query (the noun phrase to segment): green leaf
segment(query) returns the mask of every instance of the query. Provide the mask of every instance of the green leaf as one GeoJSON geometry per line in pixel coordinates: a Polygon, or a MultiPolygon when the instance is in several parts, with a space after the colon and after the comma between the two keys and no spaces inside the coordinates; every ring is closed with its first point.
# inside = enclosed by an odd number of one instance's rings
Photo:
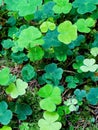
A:
{"type": "Polygon", "coordinates": [[[56,122],[56,121],[59,117],[59,115],[55,112],[51,112],[51,113],[46,111],[46,113],[45,111],[43,117],[44,115],[44,120],[43,118],[38,121],[38,124],[40,128],[40,130],[60,130],[61,128],[61,123],[60,122],[56,122]]]}
{"type": "Polygon", "coordinates": [[[2,126],[4,127],[0,128],[0,130],[12,130],[12,128],[8,126],[2,126]]]}
{"type": "Polygon", "coordinates": [[[0,71],[0,85],[4,85],[4,86],[8,84],[10,75],[10,69],[7,67],[6,67],[1,70],[0,71]]]}
{"type": "Polygon", "coordinates": [[[48,29],[52,31],[56,28],[56,25],[53,23],[49,21],[47,21],[43,22],[40,26],[41,32],[45,33],[49,30],[48,29]]]}
{"type": "Polygon", "coordinates": [[[31,130],[29,128],[29,124],[25,122],[23,122],[19,127],[20,130],[31,130]]]}
{"type": "Polygon", "coordinates": [[[55,85],[58,85],[61,78],[62,78],[63,70],[62,68],[57,68],[57,65],[54,63],[46,65],[44,70],[47,72],[44,74],[43,73],[42,79],[47,83],[55,85]]]}
{"type": "Polygon", "coordinates": [[[45,98],[41,100],[40,103],[40,107],[44,110],[50,111],[51,112],[55,111],[56,107],[57,104],[58,106],[61,102],[61,92],[59,88],[57,87],[53,87],[52,85],[48,84],[46,85],[39,90],[38,95],[43,98],[45,98]]]}
{"type": "Polygon", "coordinates": [[[30,57],[30,61],[34,62],[42,59],[44,55],[44,52],[42,48],[38,46],[37,46],[35,47],[34,47],[30,49],[29,50],[28,54],[27,55],[29,59],[30,57]]]}
{"type": "Polygon", "coordinates": [[[84,19],[82,17],[80,20],[79,18],[75,24],[76,25],[79,32],[89,33],[91,31],[90,27],[93,27],[95,24],[95,20],[94,20],[91,18],[84,19]]]}
{"type": "Polygon", "coordinates": [[[26,91],[25,89],[28,87],[28,84],[20,79],[17,79],[16,81],[16,85],[13,83],[10,84],[9,87],[6,88],[6,93],[10,95],[12,98],[16,98],[20,95],[24,95],[26,91]]]}
{"type": "Polygon", "coordinates": [[[84,72],[89,72],[87,71],[94,72],[98,69],[98,65],[96,64],[95,63],[95,59],[91,58],[92,59],[84,59],[83,64],[85,64],[81,66],[80,69],[84,72]]]}
{"type": "Polygon", "coordinates": [[[98,101],[98,88],[91,88],[89,92],[87,93],[86,98],[90,104],[95,105],[97,105],[98,101]]]}
{"type": "Polygon", "coordinates": [[[66,44],[70,44],[73,40],[76,40],[77,36],[77,26],[75,25],[71,25],[73,24],[69,21],[65,21],[61,23],[58,27],[58,31],[60,34],[58,36],[58,40],[66,44]]]}
{"type": "Polygon", "coordinates": [[[4,125],[10,124],[8,123],[11,121],[12,117],[12,112],[6,108],[8,108],[8,107],[7,103],[5,101],[1,101],[3,102],[0,102],[0,123],[4,125]],[[5,119],[5,117],[6,117],[6,118],[5,119]]]}
{"type": "Polygon", "coordinates": [[[90,52],[95,58],[98,54],[98,47],[94,47],[92,48],[91,48],[90,52]]]}
{"type": "Polygon", "coordinates": [[[26,117],[32,114],[32,110],[30,106],[28,104],[24,103],[23,104],[17,103],[19,104],[16,104],[15,108],[15,112],[18,116],[19,120],[26,120],[28,118],[26,117]]]}
{"type": "Polygon", "coordinates": [[[77,89],[74,91],[75,97],[76,95],[77,100],[82,101],[83,98],[86,97],[86,91],[84,90],[77,89]]]}
{"type": "Polygon", "coordinates": [[[35,71],[33,67],[29,64],[28,64],[24,66],[21,71],[21,74],[24,81],[29,82],[33,77],[34,79],[35,73],[35,71]]]}
{"type": "Polygon", "coordinates": [[[38,1],[34,0],[33,1],[31,0],[24,0],[22,1],[20,0],[15,1],[11,0],[9,3],[9,0],[5,0],[4,2],[6,3],[6,8],[9,10],[14,11],[18,11],[20,16],[24,16],[29,15],[35,13],[36,9],[37,11],[37,6],[41,5],[42,1],[43,0],[36,0],[38,1]]]}
{"type": "Polygon", "coordinates": [[[73,3],[73,7],[76,8],[78,8],[77,11],[79,14],[84,14],[90,12],[90,13],[96,9],[96,5],[98,4],[98,0],[88,0],[90,1],[86,0],[75,0],[73,3]]]}
{"type": "Polygon", "coordinates": [[[65,14],[69,13],[72,7],[72,4],[68,2],[70,1],[68,0],[52,0],[57,4],[54,5],[53,10],[54,12],[59,14],[64,13],[65,14]]]}
{"type": "Polygon", "coordinates": [[[76,88],[77,84],[78,82],[79,84],[79,81],[77,77],[69,76],[67,76],[65,80],[67,83],[68,81],[67,87],[70,88],[76,88]]]}
{"type": "Polygon", "coordinates": [[[48,31],[44,37],[43,40],[44,38],[44,42],[43,46],[42,44],[43,48],[47,49],[53,47],[57,47],[61,45],[61,43],[58,39],[57,37],[59,33],[58,34],[57,29],[53,30],[55,31],[48,31]]]}
{"type": "Polygon", "coordinates": [[[3,48],[8,49],[12,47],[13,47],[14,44],[12,40],[10,39],[6,39],[8,40],[3,40],[1,44],[2,44],[3,48]]]}
{"type": "Polygon", "coordinates": [[[42,36],[41,32],[38,30],[39,29],[33,26],[30,26],[26,29],[22,30],[20,36],[19,34],[18,45],[20,48],[26,48],[26,49],[30,47],[32,47],[30,48],[34,47],[38,45],[42,45],[44,42],[42,38],[42,36]]]}

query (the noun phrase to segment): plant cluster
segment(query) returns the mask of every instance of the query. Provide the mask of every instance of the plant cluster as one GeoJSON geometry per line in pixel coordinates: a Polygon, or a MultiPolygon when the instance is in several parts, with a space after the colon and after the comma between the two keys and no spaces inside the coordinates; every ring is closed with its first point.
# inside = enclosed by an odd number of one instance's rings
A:
{"type": "MultiPolygon", "coordinates": [[[[65,129],[68,124],[68,130],[72,130],[74,129],[67,120],[67,117],[72,118],[74,113],[77,122],[78,120],[76,114],[81,112],[82,107],[89,107],[89,105],[98,105],[98,48],[98,5],[98,0],[16,0],[18,1],[10,0],[0,0],[0,130],[10,130],[14,129],[25,130],[61,130],[65,129]]],[[[91,121],[91,123],[96,121],[97,120],[91,121]]]]}

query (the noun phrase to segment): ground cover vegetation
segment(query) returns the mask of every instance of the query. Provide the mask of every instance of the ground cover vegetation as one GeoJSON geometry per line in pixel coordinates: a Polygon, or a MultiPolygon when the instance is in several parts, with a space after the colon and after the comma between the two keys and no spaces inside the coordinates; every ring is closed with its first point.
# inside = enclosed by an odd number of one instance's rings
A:
{"type": "Polygon", "coordinates": [[[0,130],[98,130],[98,62],[98,0],[0,0],[0,130]]]}

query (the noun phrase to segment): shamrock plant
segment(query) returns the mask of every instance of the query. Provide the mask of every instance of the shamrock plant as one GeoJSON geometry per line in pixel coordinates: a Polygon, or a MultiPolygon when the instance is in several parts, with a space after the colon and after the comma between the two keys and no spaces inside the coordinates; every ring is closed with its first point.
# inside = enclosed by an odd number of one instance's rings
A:
{"type": "Polygon", "coordinates": [[[30,46],[30,48],[34,47],[38,45],[42,45],[44,42],[42,38],[42,36],[41,32],[38,30],[39,29],[33,26],[28,27],[27,29],[25,29],[20,33],[18,41],[18,45],[19,47],[24,49],[25,48],[29,48],[30,46]]]}
{"type": "Polygon", "coordinates": [[[77,84],[78,82],[79,84],[79,81],[77,77],[71,76],[67,76],[65,80],[67,83],[68,81],[67,87],[70,88],[76,88],[77,84]]]}
{"type": "Polygon", "coordinates": [[[98,54],[98,47],[94,47],[92,48],[91,48],[90,52],[95,58],[98,54]]]}
{"type": "Polygon", "coordinates": [[[28,82],[29,81],[33,78],[34,78],[35,74],[35,70],[34,70],[33,66],[32,66],[29,64],[26,65],[22,68],[21,73],[23,80],[28,82]]]}
{"type": "Polygon", "coordinates": [[[79,1],[81,0],[75,0],[73,3],[73,7],[76,8],[78,8],[77,11],[79,14],[84,14],[90,12],[90,13],[96,9],[97,8],[96,5],[98,5],[98,0],[88,0],[90,1],[86,0],[81,1],[83,0],[79,1]]]}
{"type": "Polygon", "coordinates": [[[89,33],[91,30],[90,28],[94,26],[95,24],[95,20],[94,20],[91,18],[83,19],[82,17],[81,19],[77,19],[79,20],[74,24],[76,25],[79,32],[89,33]]]}
{"type": "Polygon", "coordinates": [[[72,7],[72,4],[68,2],[70,1],[68,0],[52,0],[57,4],[54,5],[53,10],[54,12],[59,14],[64,13],[65,14],[69,13],[72,7]]]}
{"type": "Polygon", "coordinates": [[[74,98],[70,99],[72,98],[68,99],[66,99],[68,100],[64,102],[65,106],[65,112],[66,114],[74,111],[77,111],[79,107],[78,102],[78,100],[74,98]]]}
{"type": "Polygon", "coordinates": [[[38,122],[38,124],[40,128],[40,130],[60,130],[62,125],[60,124],[62,123],[58,122],[57,121],[59,117],[59,115],[55,112],[46,112],[48,111],[44,112],[43,117],[45,118],[40,119],[38,122]]]}
{"type": "Polygon", "coordinates": [[[87,71],[94,72],[98,69],[98,65],[96,64],[95,63],[95,59],[91,58],[92,59],[84,59],[83,62],[84,66],[83,64],[80,68],[83,72],[89,72],[87,71]]]}
{"type": "Polygon", "coordinates": [[[58,40],[66,44],[70,44],[72,41],[76,40],[77,36],[77,26],[76,25],[72,25],[71,21],[67,21],[69,20],[62,22],[58,27],[58,33],[59,31],[58,40]]]}
{"type": "Polygon", "coordinates": [[[6,93],[10,95],[12,98],[16,98],[20,95],[24,95],[26,91],[25,89],[28,87],[28,84],[20,79],[17,79],[16,81],[16,85],[15,83],[11,83],[6,89],[6,93]]]}
{"type": "Polygon", "coordinates": [[[12,114],[11,110],[8,110],[8,106],[6,102],[5,101],[1,101],[0,104],[0,123],[4,125],[10,124],[8,123],[10,122],[12,118],[12,114]]]}
{"type": "Polygon", "coordinates": [[[49,21],[45,21],[47,22],[43,22],[40,27],[41,31],[41,32],[45,33],[49,30],[48,29],[52,31],[56,28],[56,25],[53,23],[49,21]]]}
{"type": "Polygon", "coordinates": [[[6,4],[6,8],[10,10],[11,11],[15,11],[19,12],[19,15],[22,16],[26,16],[32,14],[37,10],[37,6],[40,5],[41,5],[42,1],[43,0],[36,0],[38,1],[34,0],[33,1],[29,0],[25,0],[21,1],[22,0],[12,1],[14,0],[9,1],[11,2],[10,4],[8,0],[4,0],[4,1],[6,4]]]}
{"type": "Polygon", "coordinates": [[[48,84],[46,85],[39,90],[38,94],[41,98],[45,98],[40,101],[40,107],[44,110],[48,110],[46,111],[52,112],[56,110],[56,105],[59,105],[61,102],[61,90],[57,87],[54,86],[54,88],[52,85],[48,84]]]}
{"type": "Polygon", "coordinates": [[[98,103],[98,88],[91,88],[89,92],[87,93],[86,98],[90,104],[95,105],[98,103]]]}
{"type": "Polygon", "coordinates": [[[86,97],[86,91],[84,90],[76,89],[74,92],[75,95],[77,100],[80,101],[82,101],[83,98],[86,97]]]}
{"type": "Polygon", "coordinates": [[[57,68],[57,65],[54,63],[50,64],[49,64],[45,66],[45,70],[46,72],[47,73],[43,74],[42,79],[47,83],[55,85],[58,85],[60,80],[62,77],[63,72],[62,68],[57,68]]]}

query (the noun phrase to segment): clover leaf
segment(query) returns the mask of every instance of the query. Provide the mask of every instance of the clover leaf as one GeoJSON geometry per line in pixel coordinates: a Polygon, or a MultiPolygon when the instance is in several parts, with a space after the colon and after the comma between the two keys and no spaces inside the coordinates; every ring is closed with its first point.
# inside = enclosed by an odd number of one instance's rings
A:
{"type": "Polygon", "coordinates": [[[77,84],[78,82],[79,84],[79,81],[77,77],[71,76],[67,76],[65,80],[67,83],[68,81],[67,87],[70,88],[76,88],[77,84]]]}
{"type": "Polygon", "coordinates": [[[5,0],[4,2],[6,3],[6,8],[9,10],[14,11],[18,11],[20,16],[24,16],[29,15],[35,13],[35,11],[36,11],[38,6],[41,5],[42,1],[43,0],[36,0],[38,1],[35,0],[31,1],[33,0],[21,0],[23,1],[19,0],[15,1],[11,0],[9,3],[9,0],[5,0]]]}
{"type": "Polygon", "coordinates": [[[76,63],[73,63],[73,68],[77,70],[78,73],[82,73],[82,70],[80,68],[83,64],[84,56],[80,55],[76,57],[76,63]]]}
{"type": "Polygon", "coordinates": [[[90,72],[88,71],[92,72],[95,72],[98,68],[98,64],[95,64],[95,59],[91,58],[92,59],[84,59],[83,64],[85,64],[81,66],[80,69],[84,72],[90,72]]]}
{"type": "Polygon", "coordinates": [[[56,28],[56,25],[53,23],[49,21],[47,21],[43,22],[40,26],[41,32],[45,33],[49,30],[48,29],[52,31],[56,28]]]}
{"type": "Polygon", "coordinates": [[[44,118],[43,120],[43,118],[38,121],[38,125],[40,128],[40,130],[60,130],[62,125],[61,124],[61,123],[56,121],[59,117],[59,115],[55,112],[46,112],[48,111],[44,112],[44,116],[43,114],[44,118]]]}
{"type": "Polygon", "coordinates": [[[66,112],[66,105],[67,107],[69,110],[69,111],[73,112],[71,111],[77,111],[78,107],[78,100],[74,98],[70,99],[72,98],[68,99],[66,99],[68,100],[64,102],[65,106],[66,104],[65,109],[66,112]]]}
{"type": "Polygon", "coordinates": [[[43,87],[38,91],[38,95],[43,98],[45,98],[40,101],[40,106],[43,110],[47,110],[47,111],[51,112],[55,111],[56,107],[57,104],[58,106],[61,102],[61,92],[59,88],[57,87],[53,87],[52,85],[48,84],[43,87]]]}
{"type": "Polygon", "coordinates": [[[27,82],[31,80],[35,75],[35,72],[33,67],[29,64],[26,65],[22,68],[21,73],[23,80],[27,82]]]}
{"type": "Polygon", "coordinates": [[[10,79],[10,69],[7,67],[6,67],[1,70],[0,71],[0,85],[7,85],[10,79]]]}
{"type": "Polygon", "coordinates": [[[77,89],[74,91],[75,97],[76,95],[77,100],[82,101],[83,98],[86,97],[86,91],[84,90],[77,89]]]}
{"type": "Polygon", "coordinates": [[[19,116],[17,117],[21,120],[24,120],[28,118],[26,117],[32,114],[32,110],[30,106],[28,104],[24,103],[20,104],[22,103],[17,103],[15,107],[15,113],[19,116]]]}
{"type": "Polygon", "coordinates": [[[0,128],[0,130],[12,130],[12,128],[8,126],[2,126],[4,127],[0,128]]]}
{"type": "Polygon", "coordinates": [[[20,130],[31,130],[29,128],[29,124],[27,122],[23,122],[19,127],[20,130]]]}
{"type": "Polygon", "coordinates": [[[95,58],[98,54],[98,47],[94,47],[92,48],[91,48],[90,52],[95,58]]]}
{"type": "Polygon", "coordinates": [[[8,40],[3,40],[1,44],[2,44],[3,48],[8,49],[12,47],[13,47],[14,43],[11,39],[6,39],[8,40]]]}
{"type": "Polygon", "coordinates": [[[89,92],[87,93],[86,98],[90,104],[95,105],[97,105],[98,101],[98,88],[91,88],[89,92]]]}
{"type": "Polygon", "coordinates": [[[65,14],[69,13],[72,7],[72,4],[68,2],[70,1],[68,0],[52,0],[57,4],[54,5],[53,10],[54,12],[59,14],[64,13],[65,14]]]}
{"type": "Polygon", "coordinates": [[[97,8],[96,5],[98,5],[98,0],[75,0],[73,3],[73,7],[76,8],[78,8],[77,11],[79,14],[84,14],[90,12],[90,13],[96,9],[97,8]]]}
{"type": "Polygon", "coordinates": [[[42,8],[37,8],[39,9],[35,12],[34,17],[34,18],[36,21],[45,20],[51,17],[51,18],[54,17],[55,17],[54,12],[52,9],[55,4],[53,1],[50,1],[45,3],[40,7],[42,8]]]}
{"type": "Polygon", "coordinates": [[[30,48],[27,55],[28,57],[29,58],[31,59],[29,60],[34,62],[42,59],[44,55],[44,52],[42,48],[38,46],[32,48],[30,48]]]}
{"type": "Polygon", "coordinates": [[[39,29],[33,26],[30,26],[26,29],[22,30],[19,36],[18,42],[18,46],[21,48],[26,48],[26,49],[30,47],[31,47],[31,48],[36,46],[37,45],[42,45],[44,42],[42,38],[42,36],[41,32],[38,30],[39,29]]]}
{"type": "Polygon", "coordinates": [[[81,19],[77,19],[79,20],[74,24],[76,25],[79,32],[89,33],[91,31],[90,27],[93,27],[95,24],[95,20],[94,20],[91,18],[83,19],[82,17],[81,19]]]}
{"type": "Polygon", "coordinates": [[[61,45],[61,43],[58,39],[57,37],[59,33],[58,34],[57,29],[56,29],[52,31],[48,31],[44,37],[43,40],[44,38],[44,42],[43,46],[42,44],[43,48],[47,49],[53,47],[57,47],[61,45]]]}
{"type": "Polygon", "coordinates": [[[77,26],[75,25],[71,25],[73,24],[69,21],[66,21],[62,22],[58,27],[59,36],[58,34],[58,40],[66,44],[70,44],[73,40],[76,40],[77,36],[77,26]]]}
{"type": "Polygon", "coordinates": [[[12,83],[6,88],[6,93],[10,95],[12,98],[16,98],[20,95],[21,95],[25,94],[26,90],[25,90],[28,86],[28,84],[20,79],[17,79],[16,82],[16,84],[12,83]]]}
{"type": "Polygon", "coordinates": [[[21,64],[26,61],[28,60],[28,58],[26,54],[20,51],[16,52],[18,53],[12,53],[11,55],[12,61],[16,63],[21,64]]]}
{"type": "Polygon", "coordinates": [[[1,101],[0,104],[0,123],[4,125],[7,125],[9,123],[12,118],[12,112],[6,108],[8,108],[8,107],[7,103],[5,101],[1,101]]]}
{"type": "Polygon", "coordinates": [[[58,85],[60,80],[61,80],[63,72],[63,69],[61,68],[57,68],[57,65],[54,63],[46,65],[44,70],[47,72],[44,74],[43,73],[42,79],[47,83],[55,85],[58,85]]]}

